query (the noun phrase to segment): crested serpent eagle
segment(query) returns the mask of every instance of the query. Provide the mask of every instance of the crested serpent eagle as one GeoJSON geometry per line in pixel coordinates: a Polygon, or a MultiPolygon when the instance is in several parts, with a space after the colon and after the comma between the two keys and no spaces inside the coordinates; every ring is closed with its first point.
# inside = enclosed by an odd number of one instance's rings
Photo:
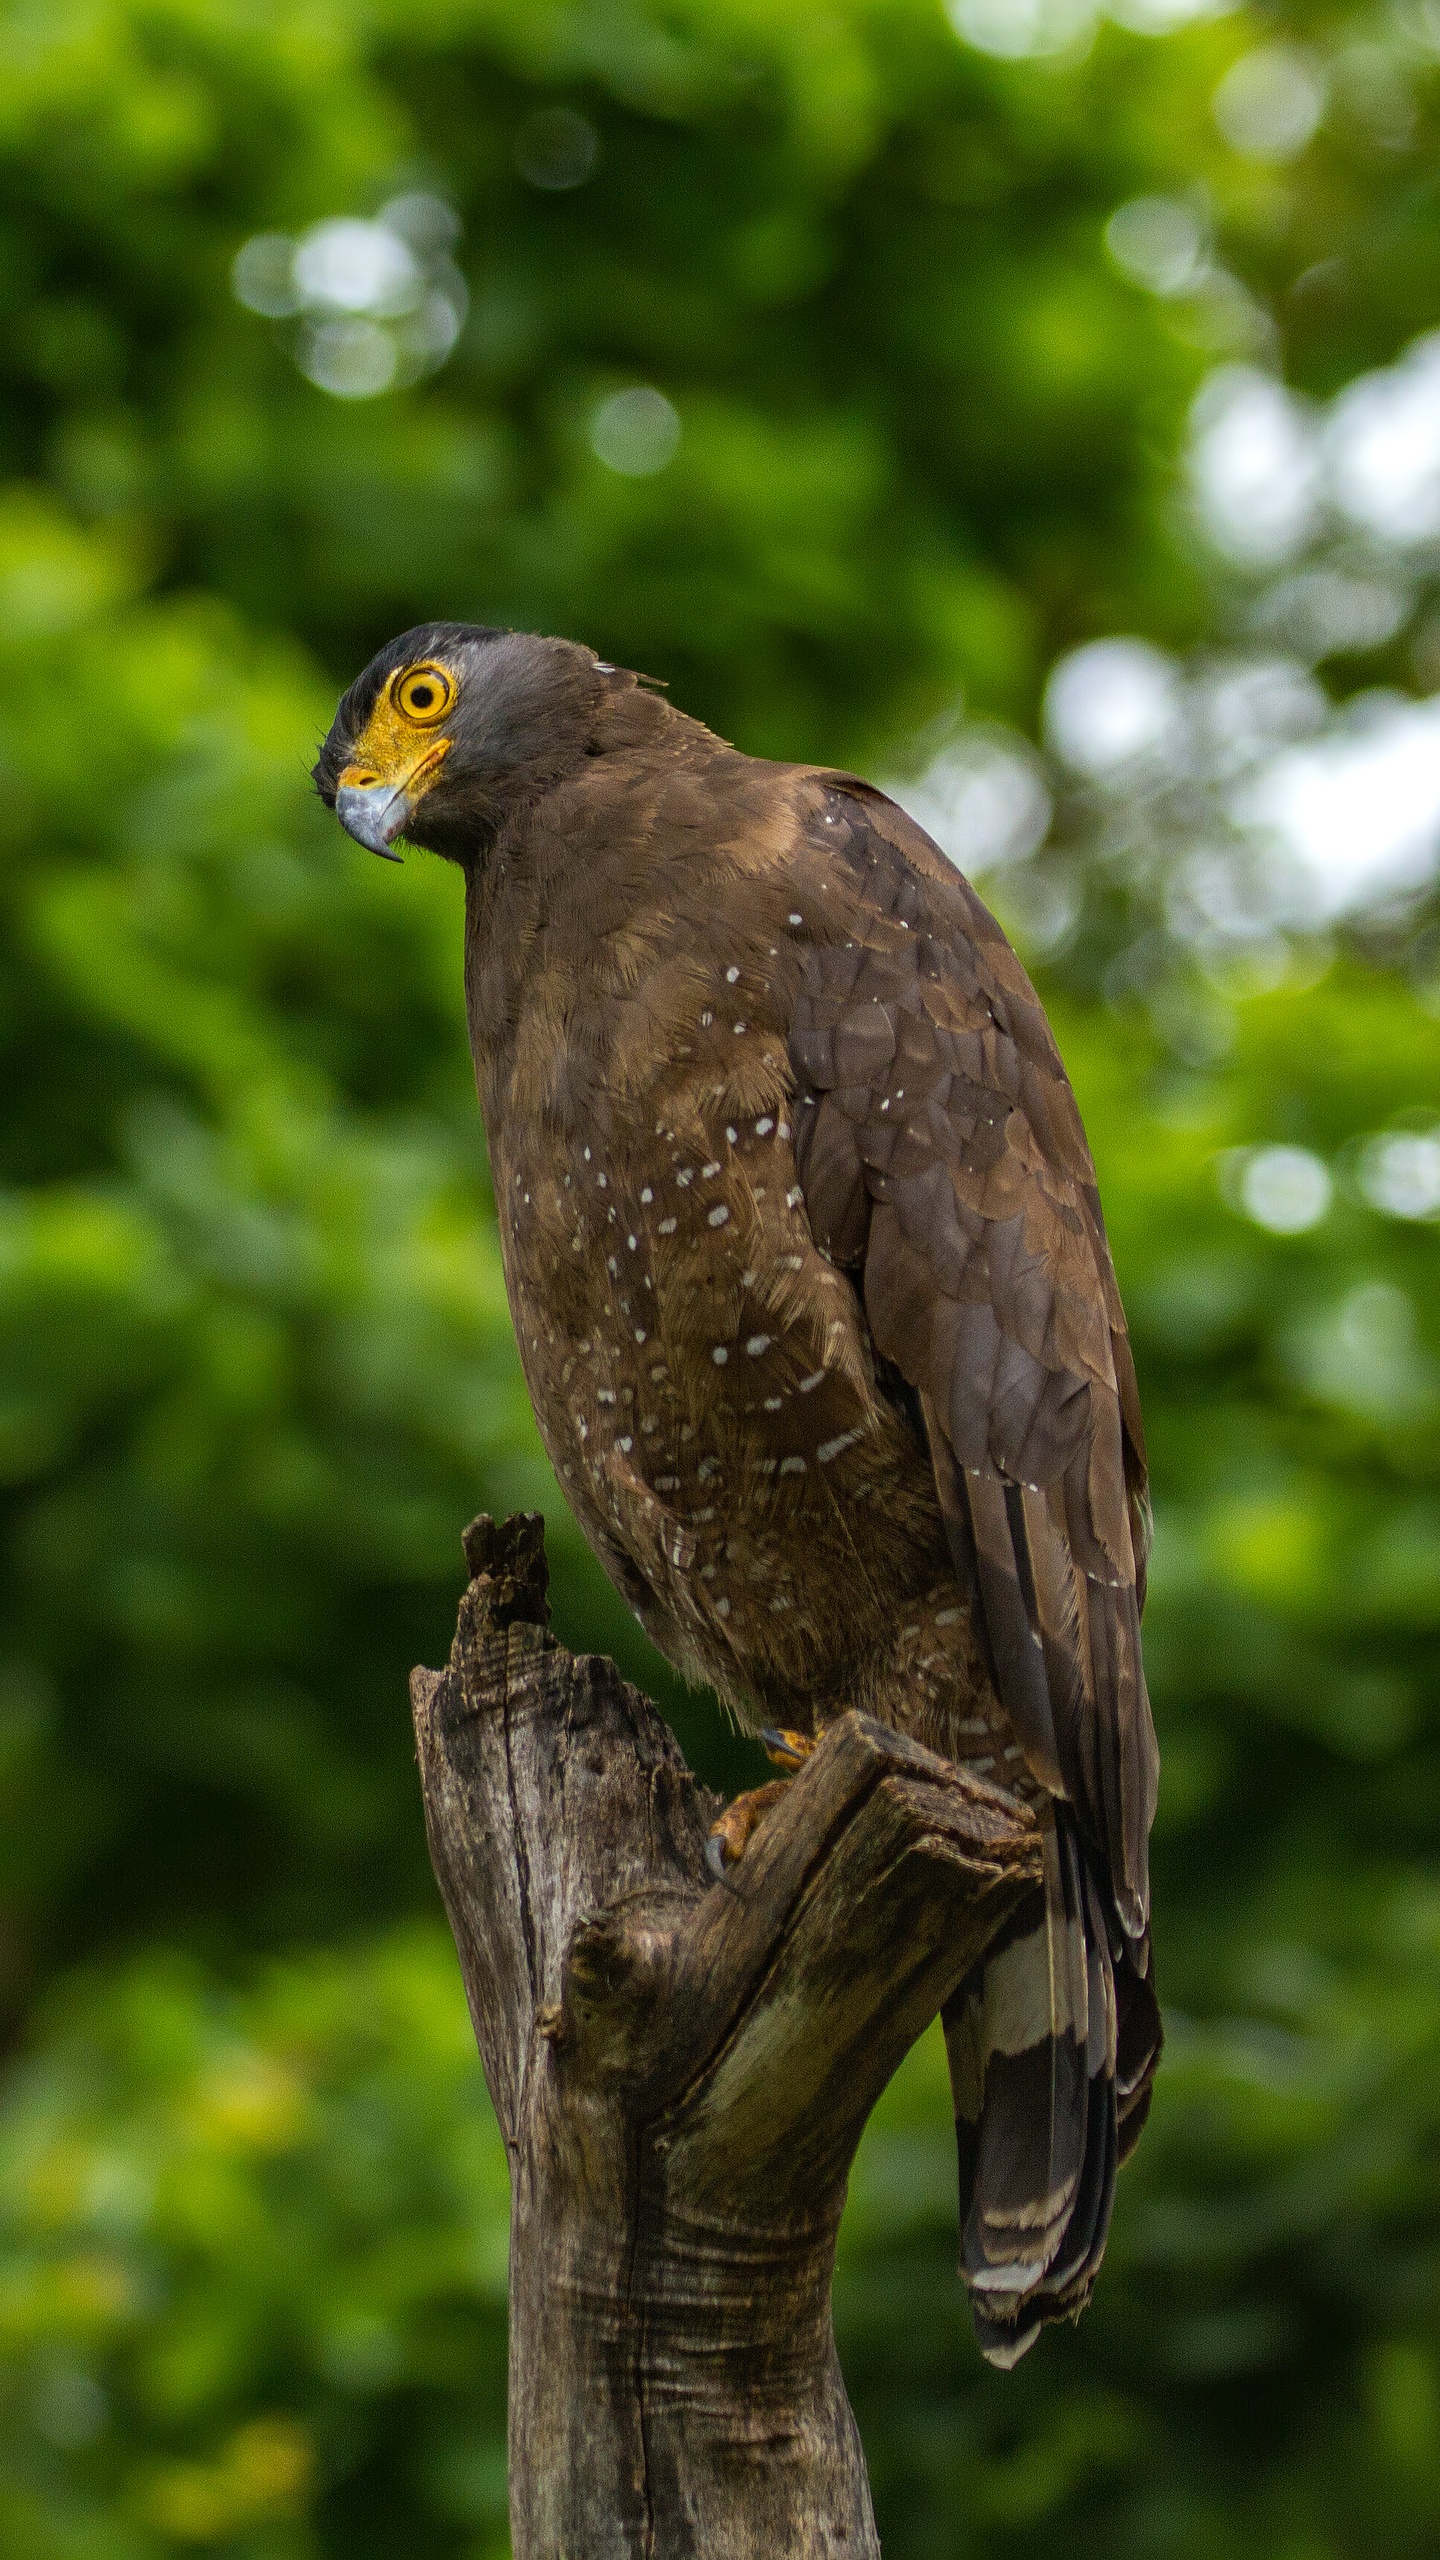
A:
{"type": "MultiPolygon", "coordinates": [[[[984,2353],[1004,2366],[1088,2296],[1105,2244],[1116,2169],[1140,2131],[1161,2043],[1149,1945],[1148,1845],[1158,1763],[1139,1645],[1148,1528],[1144,1448],[1133,1363],[1082,1122],[1042,1007],[1004,935],[963,876],[896,804],[853,775],[740,754],[635,676],[564,640],[437,622],[386,646],[343,698],[315,771],[320,792],[355,839],[384,854],[399,834],[464,869],[467,1015],[518,1347],[546,1449],[591,1545],[659,1648],[791,1758],[838,1712],[855,1706],[1023,1796],[1042,1822],[1045,1881],[944,2013],[960,2151],[963,2268],[984,2353]]],[[[759,1791],[720,1825],[720,1853],[739,1854],[759,1791]]]]}

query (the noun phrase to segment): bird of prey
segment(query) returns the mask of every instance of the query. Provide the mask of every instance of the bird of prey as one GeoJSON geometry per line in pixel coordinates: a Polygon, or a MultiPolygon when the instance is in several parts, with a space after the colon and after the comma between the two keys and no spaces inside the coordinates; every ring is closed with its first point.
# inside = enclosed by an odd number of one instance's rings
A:
{"type": "MultiPolygon", "coordinates": [[[[1148,1530],[1144,1446],[1133,1364],[1085,1135],[1044,1010],[1003,933],[961,873],[890,799],[851,774],[740,754],[638,677],[563,639],[436,622],[391,641],[345,694],[315,770],[320,794],[359,843],[387,855],[399,835],[463,868],[468,1020],[519,1353],[548,1454],[591,1545],[659,1648],[791,1758],[838,1712],[857,1707],[1025,1798],[1043,1827],[1044,1883],[944,2013],[961,2159],[962,2264],[984,2353],[1003,2366],[1087,2299],[1105,2244],[1117,2166],[1140,2133],[1161,2042],[1149,1947],[1148,1845],[1158,1762],[1139,1644],[1148,1530]]],[[[745,1799],[719,1837],[742,1850],[745,1799]]]]}

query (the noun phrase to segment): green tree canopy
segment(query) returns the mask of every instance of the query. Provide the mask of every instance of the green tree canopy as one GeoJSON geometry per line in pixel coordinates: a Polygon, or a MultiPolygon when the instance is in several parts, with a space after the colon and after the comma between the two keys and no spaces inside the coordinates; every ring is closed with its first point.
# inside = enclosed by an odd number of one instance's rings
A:
{"type": "Polygon", "coordinates": [[[1258,666],[1280,707],[1244,767],[1393,718],[1440,676],[1422,437],[1409,530],[1336,480],[1347,384],[1398,363],[1437,319],[1440,21],[1430,1],[1191,12],[1173,0],[837,0],[822,14],[742,0],[456,0],[439,12],[207,0],[15,0],[0,24],[0,1040],[0,1806],[3,2000],[17,2041],[0,2134],[0,2547],[28,2560],[500,2553],[504,2183],[426,1870],[403,1677],[448,1644],[465,1517],[539,1500],[550,1514],[561,1626],[660,1690],[709,1774],[738,1782],[749,1758],[648,1656],[568,1526],[538,1448],[510,1342],[459,997],[459,884],[440,865],[366,862],[315,805],[305,777],[338,689],[390,631],[435,613],[567,630],[648,671],[749,750],[1025,783],[1045,844],[988,884],[1040,974],[1091,1130],[1139,1357],[1158,1499],[1148,1649],[1164,1754],[1156,1924],[1172,2044],[1094,2310],[1007,2380],[981,2373],[962,2332],[943,2065],[923,2046],[890,2093],[859,2165],[838,2293],[842,2341],[894,2553],[1038,2552],[1419,2559],[1440,2514],[1435,2065],[1440,1117],[1437,945],[1423,887],[1359,916],[1286,906],[1234,781],[1258,666]],[[1111,634],[1143,635],[1170,724],[1108,765],[1069,745],[1053,665],[1111,634]]]}

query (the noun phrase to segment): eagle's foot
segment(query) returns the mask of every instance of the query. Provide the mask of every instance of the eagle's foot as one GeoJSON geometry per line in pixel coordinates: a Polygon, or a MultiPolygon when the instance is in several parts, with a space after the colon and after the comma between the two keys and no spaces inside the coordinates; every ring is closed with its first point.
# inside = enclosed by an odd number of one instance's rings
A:
{"type": "Polygon", "coordinates": [[[790,1728],[768,1727],[761,1730],[759,1738],[767,1756],[774,1765],[792,1776],[802,1767],[815,1748],[815,1738],[790,1728]]]}
{"type": "Polygon", "coordinates": [[[717,1881],[724,1881],[728,1870],[743,1854],[755,1829],[766,1813],[784,1793],[787,1781],[775,1780],[740,1795],[725,1808],[714,1825],[706,1846],[706,1864],[717,1881]]]}

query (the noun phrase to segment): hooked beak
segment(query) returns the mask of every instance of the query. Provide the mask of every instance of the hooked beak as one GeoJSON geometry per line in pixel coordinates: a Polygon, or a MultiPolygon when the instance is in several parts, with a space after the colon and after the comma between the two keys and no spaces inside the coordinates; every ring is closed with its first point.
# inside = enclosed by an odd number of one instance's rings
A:
{"type": "Polygon", "coordinates": [[[362,846],[397,863],[403,858],[392,850],[393,840],[409,826],[418,804],[433,783],[453,741],[444,736],[397,778],[366,763],[352,763],[341,773],[335,799],[335,813],[343,827],[362,846]]]}
{"type": "Polygon", "coordinates": [[[335,796],[335,813],[342,826],[359,844],[387,859],[400,863],[402,856],[393,850],[393,838],[401,833],[411,813],[411,799],[404,783],[393,783],[382,780],[363,785],[341,783],[335,796]]]}

